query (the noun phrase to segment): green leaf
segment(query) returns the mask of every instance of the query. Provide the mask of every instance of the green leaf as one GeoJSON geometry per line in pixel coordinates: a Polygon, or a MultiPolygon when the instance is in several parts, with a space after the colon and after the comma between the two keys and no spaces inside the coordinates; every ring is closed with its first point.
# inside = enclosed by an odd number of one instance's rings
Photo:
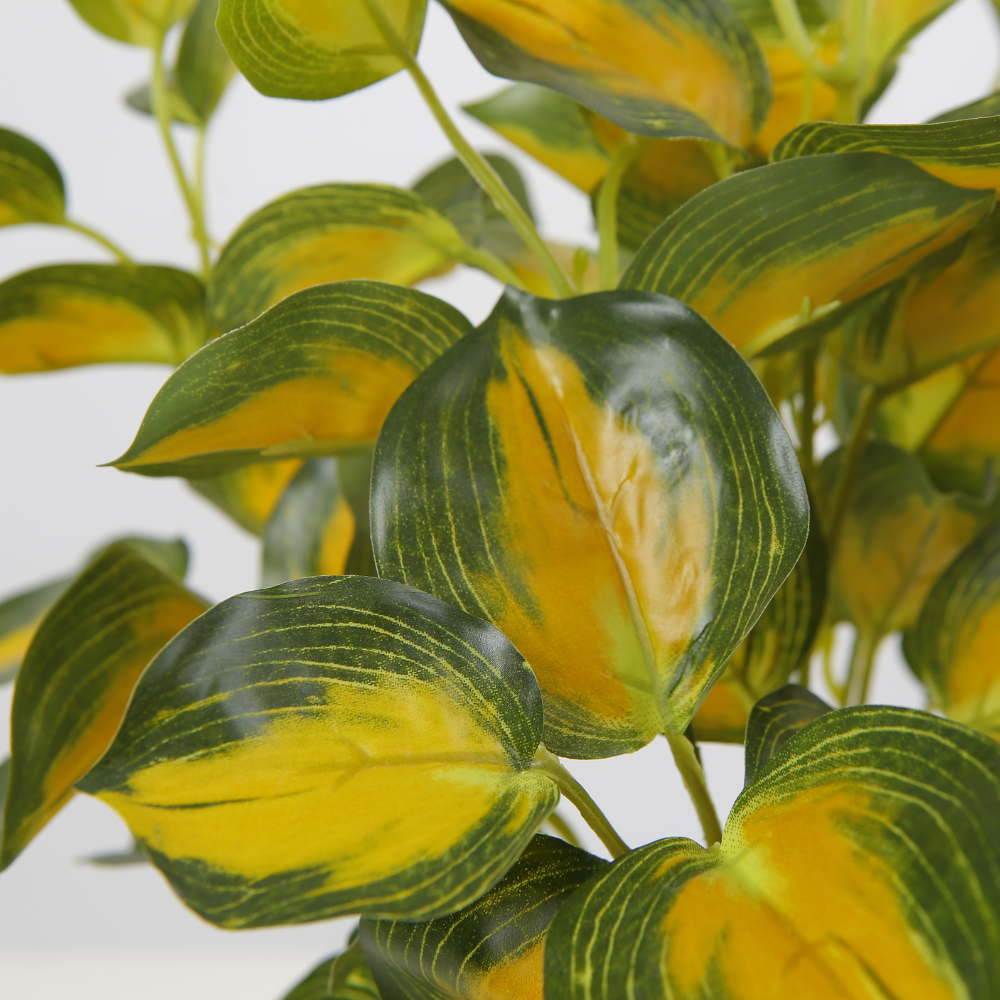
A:
{"type": "Polygon", "coordinates": [[[806,538],[808,510],[804,487],[787,437],[760,384],[736,353],[690,309],[650,293],[610,292],[551,302],[509,288],[489,319],[428,369],[395,405],[378,440],[372,485],[372,536],[380,575],[422,588],[498,625],[525,655],[539,679],[546,705],[545,745],[564,757],[604,757],[638,749],[666,728],[681,733],[705,693],[797,560],[806,538]]]}
{"type": "Polygon", "coordinates": [[[905,634],[903,648],[908,663],[928,688],[933,704],[951,718],[977,729],[1000,741],[1000,674],[996,654],[1000,623],[1000,521],[993,521],[959,554],[938,579],[926,598],[915,626],[905,634]]]}
{"type": "Polygon", "coordinates": [[[111,362],[149,362],[177,365],[205,342],[204,291],[199,279],[187,272],[163,266],[115,264],[64,264],[28,270],[0,283],[0,373],[16,374],[111,362]]]}
{"type": "Polygon", "coordinates": [[[267,522],[289,483],[302,466],[302,460],[298,459],[249,464],[213,478],[189,480],[189,486],[214,504],[243,528],[255,535],[262,535],[267,522]]]}
{"type": "Polygon", "coordinates": [[[202,122],[207,122],[213,113],[235,70],[219,38],[215,25],[220,0],[198,0],[185,28],[177,58],[175,73],[178,91],[202,122]]]}
{"type": "Polygon", "coordinates": [[[720,0],[589,0],[585,3],[525,4],[509,0],[450,0],[445,4],[474,54],[489,72],[499,76],[544,85],[571,97],[629,131],[652,137],[688,137],[725,142],[741,147],[748,144],[766,116],[770,98],[769,82],[761,53],[744,23],[720,0]]]}
{"type": "Polygon", "coordinates": [[[644,243],[621,279],[621,287],[657,291],[685,301],[747,355],[779,343],[809,319],[802,304],[821,314],[887,284],[920,260],[963,235],[992,211],[994,192],[974,192],[942,182],[907,161],[872,153],[849,153],[783,161],[737,174],[697,194],[666,220],[644,243]]]}
{"type": "Polygon", "coordinates": [[[383,185],[331,184],[295,191],[264,207],[244,222],[221,251],[209,285],[208,314],[213,326],[226,331],[245,324],[292,292],[327,282],[366,278],[410,285],[444,268],[462,255],[466,245],[452,223],[416,194],[383,185]]]}
{"type": "MultiPolygon", "coordinates": [[[[403,69],[368,15],[362,0],[338,0],[334,5],[318,0],[221,0],[217,24],[218,33],[235,64],[257,90],[268,96],[314,100],[336,97],[366,87],[403,69]]],[[[420,43],[427,0],[384,0],[386,11],[408,48],[415,52],[420,43]]]]}
{"type": "MultiPolygon", "coordinates": [[[[173,74],[168,74],[166,91],[170,117],[173,121],[196,126],[202,125],[203,121],[187,102],[177,88],[176,81],[173,74]]],[[[153,108],[152,89],[149,84],[143,84],[127,94],[125,100],[127,105],[134,110],[151,117],[156,117],[153,108]]]]}
{"type": "Polygon", "coordinates": [[[332,957],[320,963],[282,999],[284,1000],[382,1000],[359,947],[355,944],[343,953],[332,957]]]}
{"type": "Polygon", "coordinates": [[[62,177],[57,165],[45,150],[29,139],[15,132],[0,127],[0,226],[32,222],[58,224],[63,221],[65,208],[65,191],[62,177]]]}
{"type": "Polygon", "coordinates": [[[975,102],[960,107],[947,112],[930,120],[931,123],[947,122],[1000,115],[1000,93],[994,93],[975,102]]]}
{"type": "Polygon", "coordinates": [[[685,998],[851,1000],[955,1000],[996,996],[1000,984],[1000,747],[965,727],[913,710],[871,706],[828,712],[793,736],[774,754],[733,805],[721,844],[707,851],[688,839],[672,838],[632,851],[578,890],[560,910],[550,928],[545,951],[545,1000],[679,1000],[685,998]]]}
{"type": "Polygon", "coordinates": [[[43,620],[25,657],[16,685],[11,718],[12,763],[0,857],[0,867],[6,868],[72,795],[74,783],[86,774],[111,743],[139,675],[161,647],[208,606],[182,586],[162,558],[170,552],[129,540],[110,545],[68,588],[43,620]]]}
{"type": "Polygon", "coordinates": [[[79,15],[96,30],[114,39],[131,44],[157,48],[161,45],[163,36],[170,27],[188,14],[196,0],[69,0],[79,15]]]}
{"type": "Polygon", "coordinates": [[[431,597],[394,583],[363,576],[302,580],[230,599],[210,610],[158,655],[143,675],[114,744],[79,786],[116,809],[185,902],[205,918],[226,928],[302,922],[353,912],[413,920],[443,916],[470,903],[493,885],[514,862],[559,797],[552,781],[531,766],[541,736],[542,708],[536,682],[517,650],[494,628],[431,597]]]}
{"type": "Polygon", "coordinates": [[[466,908],[450,916],[425,923],[410,923],[365,919],[360,924],[359,939],[383,1000],[501,1000],[542,998],[543,955],[546,931],[560,906],[580,884],[608,867],[608,863],[555,838],[537,834],[512,868],[491,891],[466,908]]]}
{"type": "Polygon", "coordinates": [[[337,458],[326,458],[307,461],[290,482],[264,528],[262,556],[262,584],[266,587],[304,577],[324,575],[338,575],[344,572],[355,535],[355,520],[353,512],[342,492],[338,477],[337,458]]]}
{"type": "Polygon", "coordinates": [[[806,688],[796,684],[788,684],[762,698],[754,707],[750,715],[746,736],[745,773],[745,786],[750,785],[769,762],[774,753],[801,729],[833,709],[806,688]]]}
{"type": "MultiPolygon", "coordinates": [[[[936,490],[916,457],[884,442],[873,441],[867,444],[845,517],[835,560],[831,568],[831,598],[834,614],[855,624],[860,632],[875,641],[888,633],[913,626],[930,586],[960,550],[972,539],[979,527],[984,513],[958,495],[945,495],[936,490]]],[[[826,458],[820,471],[830,496],[843,466],[842,448],[826,458]]]]}
{"type": "Polygon", "coordinates": [[[752,707],[760,699],[783,686],[794,671],[802,668],[806,663],[823,618],[826,602],[828,568],[826,548],[818,521],[813,511],[807,543],[801,557],[760,618],[727,665],[725,671],[708,693],[692,720],[693,733],[697,741],[744,742],[752,707]]]}
{"type": "Polygon", "coordinates": [[[12,680],[18,670],[40,622],[48,610],[69,585],[71,578],[65,578],[46,583],[39,587],[13,595],[0,603],[0,684],[12,680]]]}
{"type": "Polygon", "coordinates": [[[879,152],[894,155],[915,163],[934,176],[960,187],[987,189],[1000,187],[1000,117],[976,117],[976,118],[926,124],[878,125],[813,122],[801,125],[780,141],[772,153],[772,161],[822,154],[853,152],[879,152]]]}
{"type": "Polygon", "coordinates": [[[265,458],[310,457],[372,445],[393,402],[423,369],[472,328],[467,319],[450,305],[412,289],[371,281],[344,281],[307,289],[291,296],[248,325],[216,339],[182,365],[155,396],[131,447],[113,465],[144,474],[208,478],[265,458]]]}

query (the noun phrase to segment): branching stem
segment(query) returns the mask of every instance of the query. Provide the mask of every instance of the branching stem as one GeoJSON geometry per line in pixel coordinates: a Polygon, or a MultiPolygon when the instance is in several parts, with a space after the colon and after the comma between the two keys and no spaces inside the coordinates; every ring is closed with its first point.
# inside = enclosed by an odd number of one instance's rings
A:
{"type": "Polygon", "coordinates": [[[686,788],[695,808],[702,827],[707,848],[722,841],[722,828],[706,782],[704,771],[696,755],[694,745],[682,734],[667,732],[666,737],[671,749],[676,766],[680,772],[686,788]]]}
{"type": "Polygon", "coordinates": [[[68,219],[62,219],[61,226],[80,233],[102,246],[116,256],[121,263],[135,263],[132,257],[111,240],[92,228],[81,223],[68,219]]]}
{"type": "Polygon", "coordinates": [[[599,257],[600,289],[612,290],[618,285],[619,255],[617,224],[617,203],[624,173],[641,152],[643,145],[635,136],[628,135],[619,145],[612,155],[607,173],[601,183],[596,206],[596,215],[599,238],[599,257]]]}

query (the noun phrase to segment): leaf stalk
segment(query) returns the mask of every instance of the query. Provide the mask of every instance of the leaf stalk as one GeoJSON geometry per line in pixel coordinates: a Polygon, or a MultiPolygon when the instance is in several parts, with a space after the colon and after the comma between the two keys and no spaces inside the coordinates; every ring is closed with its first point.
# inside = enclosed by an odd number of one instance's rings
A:
{"type": "Polygon", "coordinates": [[[79,222],[64,218],[59,225],[82,234],[111,252],[117,258],[120,263],[135,264],[134,259],[115,243],[96,230],[79,222]]]}
{"type": "Polygon", "coordinates": [[[676,765],[681,774],[686,789],[694,805],[701,824],[707,848],[722,841],[722,828],[707,785],[705,774],[691,741],[684,735],[668,731],[665,735],[670,747],[676,765]]]}
{"type": "Polygon", "coordinates": [[[613,152],[607,172],[601,183],[597,199],[596,214],[599,239],[599,259],[600,289],[611,290],[617,287],[619,276],[619,250],[617,228],[617,203],[624,174],[640,153],[644,145],[634,136],[628,134],[613,152]]]}

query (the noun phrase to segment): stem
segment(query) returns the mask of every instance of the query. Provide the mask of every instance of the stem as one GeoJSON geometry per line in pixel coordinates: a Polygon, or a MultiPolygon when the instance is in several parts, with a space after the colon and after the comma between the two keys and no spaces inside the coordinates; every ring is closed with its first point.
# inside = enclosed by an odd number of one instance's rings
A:
{"type": "Polygon", "coordinates": [[[722,842],[722,831],[716,810],[708,789],[704,772],[698,760],[692,743],[683,735],[667,732],[666,736],[676,765],[681,774],[686,788],[695,808],[702,827],[707,847],[722,842]]]}
{"type": "Polygon", "coordinates": [[[831,565],[834,561],[840,533],[850,498],[860,467],[861,460],[875,414],[882,400],[882,395],[873,385],[865,387],[852,429],[847,452],[837,485],[828,526],[827,538],[828,558],[831,565]]]}
{"type": "Polygon", "coordinates": [[[851,706],[864,704],[867,698],[868,689],[876,650],[878,644],[873,635],[859,630],[853,650],[846,687],[845,706],[851,706]]]}
{"type": "Polygon", "coordinates": [[[802,19],[797,5],[796,0],[771,0],[771,5],[776,18],[780,26],[785,39],[806,66],[814,64],[815,54],[815,48],[802,19]]]}
{"type": "Polygon", "coordinates": [[[805,348],[801,354],[802,407],[799,424],[800,454],[800,463],[804,479],[811,485],[814,473],[814,457],[813,444],[815,432],[814,418],[816,405],[815,390],[815,368],[818,351],[815,344],[805,348]]]}
{"type": "Polygon", "coordinates": [[[502,283],[526,290],[526,286],[512,269],[501,259],[489,251],[477,247],[466,246],[457,256],[458,261],[476,267],[494,277],[502,283]]]}
{"type": "Polygon", "coordinates": [[[81,233],[110,251],[123,263],[136,263],[123,249],[97,231],[81,223],[67,219],[63,219],[60,225],[65,228],[81,233]]]}
{"type": "Polygon", "coordinates": [[[603,813],[585,790],[562,764],[559,759],[542,745],[538,746],[532,766],[541,771],[553,780],[562,794],[577,808],[585,822],[599,838],[614,859],[628,853],[629,849],[603,813]]]}
{"type": "Polygon", "coordinates": [[[378,0],[362,0],[367,11],[386,42],[410,74],[428,107],[452,145],[459,158],[494,203],[540,260],[558,297],[567,298],[575,294],[570,280],[549,247],[545,244],[531,220],[493,168],[468,142],[451,119],[413,54],[402,39],[378,0]]]}
{"type": "Polygon", "coordinates": [[[615,150],[611,158],[608,170],[601,184],[597,199],[596,212],[599,240],[599,257],[600,289],[612,290],[617,286],[619,274],[619,250],[617,232],[617,203],[624,173],[637,156],[641,148],[640,143],[633,136],[628,136],[615,150]]]}
{"type": "Polygon", "coordinates": [[[152,100],[154,112],[165,147],[192,223],[192,235],[199,247],[202,275],[207,278],[210,268],[208,241],[204,225],[199,198],[191,187],[179,158],[172,134],[170,108],[163,61],[163,36],[154,50],[154,58],[152,82],[152,100]]]}
{"type": "Polygon", "coordinates": [[[569,823],[556,811],[555,811],[548,816],[547,821],[551,826],[560,836],[574,847],[581,848],[582,846],[569,823]]]}

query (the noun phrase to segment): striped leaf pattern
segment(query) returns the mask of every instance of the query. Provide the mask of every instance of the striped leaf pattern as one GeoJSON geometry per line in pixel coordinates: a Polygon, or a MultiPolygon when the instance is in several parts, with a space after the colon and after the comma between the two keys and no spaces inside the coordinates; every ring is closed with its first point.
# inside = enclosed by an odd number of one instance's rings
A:
{"type": "Polygon", "coordinates": [[[77,13],[95,29],[113,39],[127,43],[155,48],[161,44],[163,36],[172,25],[187,15],[198,0],[70,0],[77,13]]]}
{"type": "Polygon", "coordinates": [[[281,1000],[382,1000],[359,947],[355,943],[346,952],[332,957],[320,963],[281,1000]]]}
{"type": "Polygon", "coordinates": [[[214,327],[226,331],[245,324],[294,291],[324,283],[352,279],[373,279],[409,285],[438,271],[462,255],[465,243],[450,221],[414,193],[382,185],[354,184],[330,184],[295,191],[273,202],[249,217],[225,245],[213,270],[208,292],[208,315],[214,327]]]}
{"type": "Polygon", "coordinates": [[[378,441],[372,483],[372,537],[380,575],[417,586],[494,623],[522,650],[538,677],[546,700],[545,745],[564,757],[605,757],[638,749],[663,730],[683,732],[700,700],[797,560],[806,539],[809,505],[790,443],[759,383],[735,352],[687,307],[654,293],[610,292],[553,302],[508,289],[490,318],[425,372],[395,406],[378,441]]]}
{"type": "Polygon", "coordinates": [[[1000,115],[926,124],[878,125],[814,122],[801,125],[780,141],[772,154],[773,161],[813,155],[852,152],[879,152],[894,155],[916,163],[929,173],[957,186],[983,189],[1000,187],[1000,115]]]}
{"type": "Polygon", "coordinates": [[[631,852],[584,886],[561,908],[550,929],[545,950],[545,1000],[616,1000],[631,996],[654,1000],[796,1000],[872,1000],[980,1000],[998,994],[1000,983],[1000,747],[966,727],[919,712],[887,707],[862,707],[826,713],[788,740],[770,759],[734,804],[721,845],[708,851],[683,838],[660,841],[631,852]]]}
{"type": "Polygon", "coordinates": [[[43,617],[71,582],[71,577],[53,581],[9,597],[0,604],[0,684],[13,679],[43,617]]]}
{"type": "MultiPolygon", "coordinates": [[[[360,0],[337,0],[336,4],[322,0],[220,0],[217,30],[234,63],[258,91],[269,96],[313,100],[335,97],[363,88],[403,69],[401,62],[389,49],[360,0]]],[[[411,50],[416,51],[420,41],[426,9],[426,0],[380,0],[396,29],[411,50]]]]}
{"type": "Polygon", "coordinates": [[[321,577],[238,596],[213,608],[164,649],[144,673],[114,744],[79,786],[116,809],[185,902],[205,918],[226,928],[302,922],[353,912],[413,920],[441,917],[470,903],[494,884],[515,861],[559,797],[552,781],[531,765],[541,736],[542,708],[536,681],[515,648],[493,627],[410,587],[365,577],[321,577]]]}
{"type": "Polygon", "coordinates": [[[433,297],[410,289],[372,281],[344,281],[307,289],[289,297],[248,325],[216,339],[178,369],[155,396],[130,449],[113,464],[121,468],[149,475],[178,475],[199,479],[218,475],[259,460],[323,455],[372,445],[392,404],[416,376],[472,327],[456,309],[433,297]]]}
{"type": "Polygon", "coordinates": [[[0,372],[7,374],[38,372],[90,364],[114,362],[148,362],[178,365],[205,342],[204,289],[197,277],[187,272],[163,266],[114,264],[69,264],[48,266],[26,271],[0,283],[0,372]]]}
{"type": "Polygon", "coordinates": [[[750,715],[746,738],[745,769],[745,786],[750,785],[763,770],[776,751],[801,729],[833,709],[806,688],[796,684],[788,684],[761,699],[754,707],[750,715]]]}
{"type": "Polygon", "coordinates": [[[960,553],[939,578],[929,593],[914,627],[905,634],[903,647],[908,663],[930,691],[932,702],[950,717],[975,728],[1000,741],[1000,669],[996,654],[1000,625],[1000,521],[993,521],[960,553]]]}
{"type": "Polygon", "coordinates": [[[85,775],[111,743],[140,674],[161,647],[208,606],[204,601],[184,588],[172,571],[176,558],[171,545],[129,539],[110,546],[71,585],[43,620],[27,653],[18,678],[11,714],[12,763],[0,857],[0,869],[9,865],[35,835],[71,797],[74,783],[85,775]]]}
{"type": "Polygon", "coordinates": [[[960,237],[991,212],[994,192],[975,192],[942,182],[909,162],[875,153],[849,153],[788,160],[739,173],[697,194],[666,220],[643,244],[621,279],[620,287],[653,290],[679,299],[693,308],[747,355],[774,345],[802,325],[803,300],[813,310],[851,301],[892,281],[918,261],[960,237]]]}
{"type": "Polygon", "coordinates": [[[445,4],[474,54],[490,73],[542,85],[569,96],[631,132],[652,137],[689,137],[747,145],[766,115],[770,97],[766,68],[753,37],[738,17],[720,0],[529,0],[450,0],[445,4]]]}
{"type": "Polygon", "coordinates": [[[57,224],[63,220],[65,207],[65,193],[63,180],[57,165],[47,152],[27,137],[7,129],[0,128],[0,226],[34,222],[57,224]]]}
{"type": "Polygon", "coordinates": [[[450,916],[422,924],[364,919],[358,935],[383,1000],[543,1000],[543,956],[546,932],[560,906],[580,884],[608,867],[608,863],[555,838],[537,834],[516,863],[493,889],[470,906],[450,916]]]}

